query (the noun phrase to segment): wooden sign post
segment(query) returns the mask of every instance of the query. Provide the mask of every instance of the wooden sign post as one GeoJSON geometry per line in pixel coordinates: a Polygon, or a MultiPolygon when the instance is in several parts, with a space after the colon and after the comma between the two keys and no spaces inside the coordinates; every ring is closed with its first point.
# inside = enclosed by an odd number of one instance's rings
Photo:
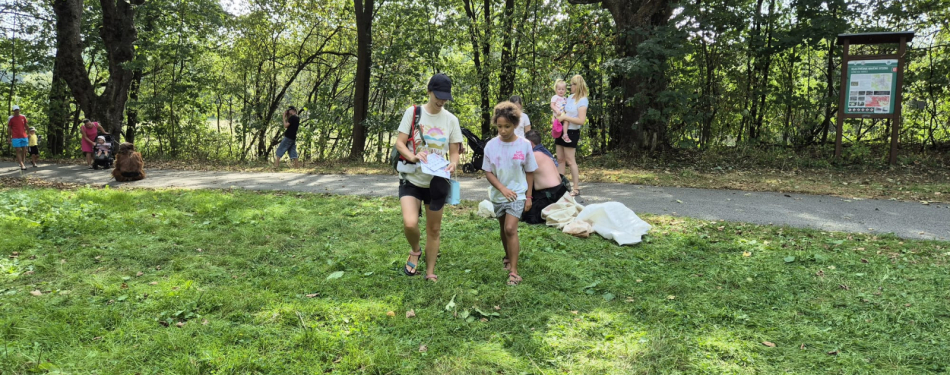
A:
{"type": "Polygon", "coordinates": [[[841,34],[837,36],[837,43],[843,46],[841,81],[841,88],[839,92],[839,104],[836,125],[835,158],[840,159],[842,151],[843,122],[845,118],[885,118],[892,119],[889,164],[895,165],[897,160],[897,150],[901,124],[903,75],[904,75],[906,46],[914,37],[914,32],[888,32],[853,34],[841,34]],[[850,45],[895,44],[899,45],[897,54],[877,55],[850,55],[850,45]]]}

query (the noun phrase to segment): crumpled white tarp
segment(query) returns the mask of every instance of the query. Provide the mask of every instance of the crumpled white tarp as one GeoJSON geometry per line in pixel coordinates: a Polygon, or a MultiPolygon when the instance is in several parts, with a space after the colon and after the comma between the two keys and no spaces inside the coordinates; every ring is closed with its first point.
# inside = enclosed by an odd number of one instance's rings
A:
{"type": "Polygon", "coordinates": [[[581,237],[587,237],[591,230],[610,240],[614,240],[620,245],[630,245],[640,243],[643,235],[647,233],[652,227],[640,218],[631,210],[621,203],[615,202],[592,204],[585,207],[577,203],[572,196],[568,193],[557,202],[549,206],[542,211],[542,215],[546,220],[547,225],[557,227],[567,233],[581,237]]]}

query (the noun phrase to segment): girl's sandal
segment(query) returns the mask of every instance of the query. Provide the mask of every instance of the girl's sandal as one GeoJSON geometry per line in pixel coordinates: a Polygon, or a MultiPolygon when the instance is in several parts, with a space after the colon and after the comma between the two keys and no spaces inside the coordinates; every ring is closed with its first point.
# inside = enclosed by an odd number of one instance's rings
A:
{"type": "Polygon", "coordinates": [[[509,278],[507,284],[507,285],[512,286],[520,284],[522,280],[522,279],[518,274],[514,273],[509,273],[509,278]]]}
{"type": "Polygon", "coordinates": [[[419,274],[417,270],[417,265],[408,260],[413,256],[419,257],[422,255],[422,251],[412,252],[411,250],[410,255],[407,259],[406,263],[402,269],[404,274],[408,276],[415,276],[419,274]],[[412,271],[409,270],[411,267],[412,271]]]}
{"type": "Polygon", "coordinates": [[[580,193],[579,189],[575,189],[577,188],[571,190],[571,196],[576,196],[580,195],[580,193]]]}
{"type": "Polygon", "coordinates": [[[433,282],[437,282],[438,280],[438,276],[434,274],[430,274],[425,276],[425,280],[430,280],[433,282]]]}

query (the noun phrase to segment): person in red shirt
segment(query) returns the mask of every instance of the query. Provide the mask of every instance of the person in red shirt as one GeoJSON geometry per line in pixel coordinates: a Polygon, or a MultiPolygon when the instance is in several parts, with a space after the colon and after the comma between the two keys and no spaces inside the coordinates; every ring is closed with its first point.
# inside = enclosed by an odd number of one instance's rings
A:
{"type": "Polygon", "coordinates": [[[12,146],[16,153],[16,159],[20,166],[21,170],[26,170],[24,163],[28,146],[27,125],[27,121],[26,117],[20,114],[20,107],[15,105],[13,108],[13,115],[8,120],[8,127],[11,137],[12,146]]]}

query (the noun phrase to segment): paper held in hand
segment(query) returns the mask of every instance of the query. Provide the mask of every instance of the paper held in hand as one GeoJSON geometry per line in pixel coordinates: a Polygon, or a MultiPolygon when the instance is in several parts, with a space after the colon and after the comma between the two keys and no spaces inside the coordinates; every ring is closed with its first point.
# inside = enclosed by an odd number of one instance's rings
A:
{"type": "Polygon", "coordinates": [[[450,174],[445,169],[450,163],[438,154],[428,154],[426,162],[420,162],[422,172],[431,175],[438,177],[450,178],[450,174]]]}

